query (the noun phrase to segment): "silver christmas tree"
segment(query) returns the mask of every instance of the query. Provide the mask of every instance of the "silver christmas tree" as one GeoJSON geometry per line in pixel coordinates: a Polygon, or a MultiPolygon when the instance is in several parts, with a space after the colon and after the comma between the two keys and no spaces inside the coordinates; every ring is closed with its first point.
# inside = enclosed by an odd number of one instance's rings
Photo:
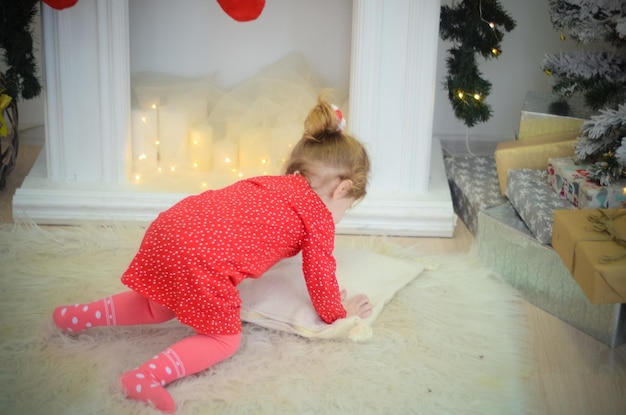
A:
{"type": "Polygon", "coordinates": [[[542,62],[542,69],[549,75],[554,76],[553,90],[562,96],[566,97],[576,93],[582,94],[587,104],[600,113],[582,126],[580,138],[576,149],[576,156],[580,161],[590,164],[590,178],[601,184],[606,185],[626,176],[626,0],[549,0],[549,7],[553,26],[560,31],[562,40],[569,36],[586,47],[577,51],[546,54],[542,62]],[[601,44],[601,50],[593,50],[592,46],[596,48],[601,44]]]}
{"type": "Polygon", "coordinates": [[[620,104],[617,110],[609,109],[600,110],[600,114],[592,117],[591,121],[585,122],[582,127],[580,137],[576,146],[576,156],[579,160],[590,163],[590,177],[602,185],[608,185],[615,181],[626,177],[626,104],[620,104]]]}

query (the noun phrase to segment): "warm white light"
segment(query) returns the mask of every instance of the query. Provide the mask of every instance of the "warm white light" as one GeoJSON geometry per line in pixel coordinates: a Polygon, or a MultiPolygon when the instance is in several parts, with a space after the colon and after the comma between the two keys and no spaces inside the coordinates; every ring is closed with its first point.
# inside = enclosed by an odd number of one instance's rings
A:
{"type": "Polygon", "coordinates": [[[462,91],[459,91],[458,94],[459,99],[463,99],[464,95],[462,91]]]}
{"type": "Polygon", "coordinates": [[[162,168],[160,167],[158,167],[157,170],[157,172],[160,172],[158,173],[162,172],[162,168]]]}
{"type": "Polygon", "coordinates": [[[493,29],[494,27],[495,29],[495,24],[492,22],[490,22],[489,25],[489,27],[493,29]]]}
{"type": "Polygon", "coordinates": [[[171,172],[175,172],[176,168],[175,166],[170,166],[170,170],[171,172]]]}
{"type": "Polygon", "coordinates": [[[266,159],[262,159],[261,162],[263,164],[267,164],[267,160],[266,159]]]}
{"type": "Polygon", "coordinates": [[[147,157],[148,156],[144,153],[143,153],[139,155],[138,158],[140,160],[145,160],[147,157]]]}
{"type": "Polygon", "coordinates": [[[194,168],[198,168],[198,163],[194,162],[193,165],[194,168]]]}
{"type": "Polygon", "coordinates": [[[228,157],[226,157],[224,161],[227,163],[230,163],[231,161],[232,160],[228,157]]]}
{"type": "Polygon", "coordinates": [[[159,146],[160,145],[160,141],[158,140],[156,140],[155,143],[156,146],[159,146]]]}
{"type": "Polygon", "coordinates": [[[241,173],[238,173],[238,177],[241,178],[243,177],[243,173],[239,172],[241,173]]]}
{"type": "Polygon", "coordinates": [[[156,109],[157,105],[156,107],[156,104],[152,104],[151,108],[154,109],[156,109]]]}
{"type": "Polygon", "coordinates": [[[192,143],[195,145],[199,144],[198,143],[198,142],[195,138],[192,143]]]}
{"type": "Polygon", "coordinates": [[[136,181],[140,181],[141,177],[141,175],[139,174],[135,174],[135,179],[136,181]]]}
{"type": "Polygon", "coordinates": [[[481,97],[479,93],[475,93],[473,97],[475,98],[473,99],[480,100],[481,97]]]}
{"type": "Polygon", "coordinates": [[[146,123],[147,121],[146,117],[144,116],[142,116],[141,119],[142,122],[146,123]]]}

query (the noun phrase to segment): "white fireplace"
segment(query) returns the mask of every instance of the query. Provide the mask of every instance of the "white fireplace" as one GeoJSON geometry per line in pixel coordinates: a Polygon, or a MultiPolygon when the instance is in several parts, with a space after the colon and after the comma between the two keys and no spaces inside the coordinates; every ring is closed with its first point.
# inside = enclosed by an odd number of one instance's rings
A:
{"type": "MultiPolygon", "coordinates": [[[[46,146],[32,171],[14,196],[13,212],[16,218],[23,217],[41,223],[71,223],[82,220],[119,221],[148,221],[187,194],[141,190],[132,185],[128,168],[130,137],[129,0],[81,0],[76,6],[59,12],[42,5],[46,101],[46,146]]],[[[416,236],[452,236],[456,221],[444,169],[441,148],[432,131],[440,0],[353,0],[353,10],[350,81],[350,131],[367,145],[372,159],[373,174],[368,197],[344,218],[337,230],[341,233],[376,234],[416,236]]]]}

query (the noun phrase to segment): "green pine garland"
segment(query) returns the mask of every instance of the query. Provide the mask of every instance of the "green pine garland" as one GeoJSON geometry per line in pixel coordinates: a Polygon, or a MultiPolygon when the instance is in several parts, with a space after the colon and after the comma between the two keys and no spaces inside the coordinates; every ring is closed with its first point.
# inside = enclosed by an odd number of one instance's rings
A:
{"type": "Polygon", "coordinates": [[[41,92],[42,87],[36,73],[36,62],[33,52],[33,39],[32,32],[30,27],[39,7],[39,0],[11,0],[0,2],[0,49],[3,53],[3,59],[8,67],[5,73],[0,75],[0,80],[8,95],[16,100],[20,97],[27,100],[37,97],[41,92]]]}
{"type": "Polygon", "coordinates": [[[448,76],[444,85],[456,117],[464,122],[469,128],[480,122],[486,122],[492,114],[492,109],[486,102],[486,98],[491,91],[491,83],[481,77],[476,59],[476,53],[487,59],[497,58],[501,53],[500,43],[503,35],[501,28],[507,32],[512,31],[517,24],[501,7],[497,0],[464,0],[455,6],[442,6],[440,16],[440,37],[444,40],[451,40],[455,45],[448,50],[449,54],[447,61],[448,76]]]}

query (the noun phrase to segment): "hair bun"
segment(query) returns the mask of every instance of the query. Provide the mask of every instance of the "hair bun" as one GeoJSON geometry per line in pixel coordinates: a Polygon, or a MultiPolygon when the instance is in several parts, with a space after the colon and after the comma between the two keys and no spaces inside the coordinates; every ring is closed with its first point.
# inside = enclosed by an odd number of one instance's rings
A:
{"type": "Polygon", "coordinates": [[[304,137],[318,141],[322,140],[326,136],[342,132],[346,125],[346,121],[341,110],[335,104],[331,105],[326,102],[322,98],[318,98],[318,103],[309,113],[304,123],[305,130],[304,137]]]}

